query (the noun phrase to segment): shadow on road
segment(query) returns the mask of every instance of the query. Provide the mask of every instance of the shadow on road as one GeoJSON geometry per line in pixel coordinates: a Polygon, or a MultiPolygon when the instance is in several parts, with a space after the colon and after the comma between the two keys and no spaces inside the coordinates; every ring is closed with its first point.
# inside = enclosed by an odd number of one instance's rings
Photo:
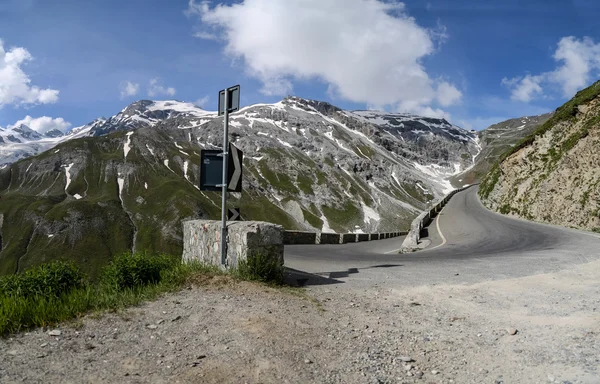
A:
{"type": "Polygon", "coordinates": [[[336,279],[348,277],[353,274],[358,274],[360,270],[379,268],[401,267],[401,264],[382,264],[373,266],[361,268],[349,268],[344,271],[339,271],[316,273],[309,273],[286,267],[286,272],[285,283],[295,286],[322,285],[335,284],[344,283],[344,282],[336,279]]]}
{"type": "Polygon", "coordinates": [[[284,283],[293,286],[323,285],[336,284],[343,283],[342,281],[336,280],[333,278],[305,272],[286,267],[285,272],[284,283]]]}

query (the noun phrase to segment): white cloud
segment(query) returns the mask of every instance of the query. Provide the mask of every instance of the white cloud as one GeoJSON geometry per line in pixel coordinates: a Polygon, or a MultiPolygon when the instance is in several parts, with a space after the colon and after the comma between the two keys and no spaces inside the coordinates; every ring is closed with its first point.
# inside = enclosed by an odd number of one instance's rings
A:
{"type": "Polygon", "coordinates": [[[436,97],[441,106],[445,107],[453,105],[459,102],[462,97],[462,93],[455,87],[447,82],[441,82],[437,88],[437,93],[436,97]]]}
{"type": "Polygon", "coordinates": [[[560,41],[557,49],[553,56],[556,61],[562,62],[562,65],[550,74],[550,79],[555,82],[561,85],[564,96],[571,96],[579,90],[590,85],[590,71],[600,71],[600,43],[596,44],[591,38],[586,37],[580,40],[572,36],[563,38],[560,41]]]}
{"type": "Polygon", "coordinates": [[[160,84],[160,80],[157,78],[153,78],[155,79],[151,79],[149,84],[148,91],[148,96],[152,97],[154,96],[163,95],[174,96],[176,92],[175,88],[171,87],[164,87],[164,86],[160,84]]]}
{"type": "Polygon", "coordinates": [[[204,30],[195,36],[219,37],[225,41],[225,54],[237,59],[242,58],[247,74],[260,80],[263,84],[262,93],[269,95],[286,95],[292,91],[293,81],[312,79],[318,79],[327,84],[329,93],[350,101],[401,109],[409,105],[413,109],[433,110],[433,103],[446,107],[460,100],[462,93],[449,83],[432,80],[421,63],[423,58],[434,53],[436,40],[446,39],[443,26],[431,31],[421,27],[405,13],[404,4],[397,1],[355,0],[348,6],[348,0],[289,0],[248,0],[230,5],[223,4],[212,7],[205,1],[198,3],[190,0],[187,15],[198,15],[204,30]]]}
{"type": "Polygon", "coordinates": [[[38,118],[34,118],[28,115],[25,118],[18,121],[12,125],[8,125],[8,129],[22,125],[25,125],[37,132],[42,134],[55,129],[65,132],[71,127],[71,123],[67,122],[62,118],[52,118],[47,116],[43,116],[38,118]]]}
{"type": "Polygon", "coordinates": [[[209,40],[219,40],[218,36],[214,34],[207,32],[200,31],[195,33],[194,32],[193,36],[199,38],[209,40]]]}
{"type": "Polygon", "coordinates": [[[139,84],[130,82],[131,81],[125,81],[120,84],[119,88],[121,97],[121,99],[128,97],[137,95],[139,91],[139,84]]]}
{"type": "Polygon", "coordinates": [[[548,92],[547,87],[559,86],[563,97],[570,98],[578,91],[590,85],[593,76],[595,77],[600,69],[600,43],[596,44],[591,38],[587,37],[580,39],[571,36],[562,38],[559,42],[553,57],[557,63],[557,67],[552,71],[542,73],[538,75],[527,75],[523,77],[517,77],[510,79],[504,78],[501,83],[511,89],[511,99],[527,102],[548,92]]]}
{"type": "Polygon", "coordinates": [[[202,108],[208,103],[209,99],[210,99],[208,95],[207,95],[195,101],[194,104],[202,108]]]}
{"type": "Polygon", "coordinates": [[[54,103],[58,101],[58,97],[59,91],[51,89],[42,89],[37,86],[31,85],[31,81],[27,74],[23,71],[22,65],[28,61],[34,60],[32,56],[25,48],[19,47],[14,47],[6,51],[4,47],[4,42],[0,38],[0,106],[11,104],[17,105],[54,103]]]}
{"type": "Polygon", "coordinates": [[[544,76],[540,75],[536,76],[527,75],[524,77],[519,77],[510,79],[504,78],[501,83],[507,87],[512,88],[511,95],[511,99],[524,102],[528,102],[537,96],[542,94],[543,90],[541,84],[544,80],[544,76]]]}

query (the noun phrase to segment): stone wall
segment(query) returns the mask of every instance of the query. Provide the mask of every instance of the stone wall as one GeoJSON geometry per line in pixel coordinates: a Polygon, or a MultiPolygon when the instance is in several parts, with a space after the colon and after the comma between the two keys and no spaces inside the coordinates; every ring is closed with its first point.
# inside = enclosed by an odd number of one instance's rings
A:
{"type": "MultiPolygon", "coordinates": [[[[228,222],[228,242],[226,266],[230,268],[237,268],[239,261],[247,260],[248,256],[259,253],[270,258],[277,260],[283,265],[284,237],[284,230],[282,226],[266,222],[252,221],[228,222]]],[[[197,261],[212,265],[221,265],[221,222],[210,220],[183,221],[183,262],[197,261]]]]}

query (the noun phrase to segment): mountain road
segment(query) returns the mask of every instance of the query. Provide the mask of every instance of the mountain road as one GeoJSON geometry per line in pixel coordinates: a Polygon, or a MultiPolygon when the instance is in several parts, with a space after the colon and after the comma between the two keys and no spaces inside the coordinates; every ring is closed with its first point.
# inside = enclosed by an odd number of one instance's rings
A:
{"type": "Polygon", "coordinates": [[[285,247],[285,265],[296,272],[303,284],[322,284],[332,280],[352,284],[365,284],[387,282],[396,285],[410,285],[448,283],[475,283],[481,281],[519,277],[556,271],[564,267],[600,259],[600,235],[588,232],[528,221],[499,214],[486,209],[479,200],[476,186],[455,195],[428,228],[430,245],[421,251],[407,254],[398,253],[404,237],[343,245],[294,245],[285,247]]]}

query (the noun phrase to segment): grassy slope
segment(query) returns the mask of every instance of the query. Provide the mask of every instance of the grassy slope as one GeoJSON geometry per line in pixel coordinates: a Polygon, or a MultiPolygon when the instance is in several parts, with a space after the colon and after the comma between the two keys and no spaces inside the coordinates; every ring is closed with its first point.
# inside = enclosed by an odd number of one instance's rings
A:
{"type": "MultiPolygon", "coordinates": [[[[535,141],[536,137],[542,135],[554,127],[558,123],[566,121],[575,121],[577,112],[577,106],[584,104],[594,99],[600,95],[600,80],[589,87],[578,92],[571,100],[559,107],[551,118],[538,128],[531,134],[522,140],[516,145],[499,157],[499,159],[486,176],[482,179],[479,191],[480,197],[487,198],[495,186],[499,179],[501,170],[499,165],[509,156],[523,148],[527,147],[535,141]]],[[[574,145],[582,136],[577,136],[567,140],[568,145],[574,145]]]]}

